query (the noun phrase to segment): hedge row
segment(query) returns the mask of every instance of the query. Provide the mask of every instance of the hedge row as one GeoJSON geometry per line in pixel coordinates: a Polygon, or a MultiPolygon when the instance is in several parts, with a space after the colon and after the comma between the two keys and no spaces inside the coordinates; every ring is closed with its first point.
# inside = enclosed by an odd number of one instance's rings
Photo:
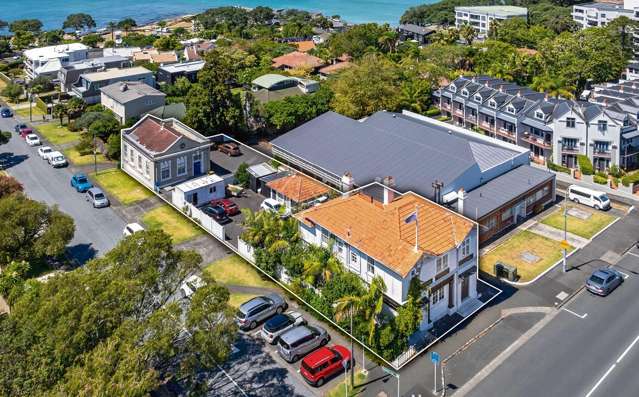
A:
{"type": "Polygon", "coordinates": [[[548,168],[553,171],[558,172],[562,172],[568,174],[572,173],[571,172],[570,169],[561,165],[553,163],[552,161],[548,160],[547,163],[548,168]]]}
{"type": "Polygon", "coordinates": [[[593,180],[595,183],[604,185],[607,184],[608,179],[599,175],[595,175],[593,179],[593,180]]]}
{"type": "Polygon", "coordinates": [[[579,168],[584,175],[593,175],[594,171],[594,168],[589,158],[585,155],[578,155],[577,157],[579,168]]]}

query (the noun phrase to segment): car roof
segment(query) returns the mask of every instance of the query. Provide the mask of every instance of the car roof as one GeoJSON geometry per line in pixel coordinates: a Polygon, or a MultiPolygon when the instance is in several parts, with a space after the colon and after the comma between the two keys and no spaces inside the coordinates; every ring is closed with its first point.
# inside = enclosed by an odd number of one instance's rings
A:
{"type": "Polygon", "coordinates": [[[126,227],[127,227],[134,231],[144,231],[144,229],[140,224],[136,223],[131,223],[126,225],[126,227]]]}
{"type": "Polygon", "coordinates": [[[64,155],[60,152],[58,151],[54,151],[50,154],[53,156],[62,156],[64,155]]]}
{"type": "Polygon", "coordinates": [[[335,356],[334,352],[326,346],[323,346],[311,353],[304,357],[303,361],[311,367],[315,367],[335,356]]]}
{"type": "Polygon", "coordinates": [[[255,297],[241,305],[240,304],[239,310],[243,312],[247,312],[259,305],[263,303],[267,303],[263,296],[257,296],[259,297],[255,297]]]}
{"type": "Polygon", "coordinates": [[[81,177],[85,177],[86,179],[86,174],[82,172],[79,172],[73,175],[73,176],[77,178],[81,177]]]}
{"type": "Polygon", "coordinates": [[[613,272],[608,269],[598,269],[592,274],[594,275],[605,278],[609,276],[614,274],[614,272],[613,272]]]}
{"type": "Polygon", "coordinates": [[[93,194],[102,193],[104,192],[99,188],[95,187],[91,188],[88,191],[92,192],[93,194]]]}
{"type": "Polygon", "coordinates": [[[29,134],[28,133],[27,138],[38,138],[38,137],[37,135],[32,133],[33,134],[29,134]]]}
{"type": "Polygon", "coordinates": [[[280,336],[281,339],[288,344],[289,344],[306,336],[311,334],[313,332],[306,326],[298,326],[280,336]]]}

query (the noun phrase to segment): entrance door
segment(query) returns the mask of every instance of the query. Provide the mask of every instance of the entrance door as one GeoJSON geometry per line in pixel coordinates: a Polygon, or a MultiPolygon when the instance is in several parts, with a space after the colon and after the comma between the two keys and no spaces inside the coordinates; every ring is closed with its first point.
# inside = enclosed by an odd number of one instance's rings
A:
{"type": "Polygon", "coordinates": [[[196,192],[194,192],[192,196],[192,201],[191,203],[196,206],[198,205],[198,193],[196,192]]]}
{"type": "Polygon", "coordinates": [[[469,283],[470,285],[469,279],[468,277],[464,277],[463,279],[462,277],[461,294],[461,300],[463,301],[468,298],[469,294],[469,283]]]}
{"type": "Polygon", "coordinates": [[[198,176],[201,175],[202,172],[201,161],[195,161],[193,164],[193,172],[194,176],[198,176]]]}

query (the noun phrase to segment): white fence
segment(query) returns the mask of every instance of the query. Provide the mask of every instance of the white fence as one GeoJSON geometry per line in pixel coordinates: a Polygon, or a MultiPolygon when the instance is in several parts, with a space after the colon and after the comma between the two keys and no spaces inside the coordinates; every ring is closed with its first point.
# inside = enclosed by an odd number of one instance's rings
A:
{"type": "Polygon", "coordinates": [[[254,248],[240,238],[238,236],[238,253],[243,257],[250,262],[254,264],[255,262],[254,252],[254,248]]]}
{"type": "Polygon", "coordinates": [[[184,202],[182,207],[182,211],[189,217],[199,224],[216,237],[225,242],[226,236],[225,231],[225,227],[221,225],[215,221],[209,216],[190,203],[184,202]]]}

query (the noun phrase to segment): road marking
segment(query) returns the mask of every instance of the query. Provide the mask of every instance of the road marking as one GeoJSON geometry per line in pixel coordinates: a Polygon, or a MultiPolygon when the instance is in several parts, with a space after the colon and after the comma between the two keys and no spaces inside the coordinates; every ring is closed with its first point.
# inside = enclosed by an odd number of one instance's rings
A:
{"type": "Polygon", "coordinates": [[[562,310],[566,311],[581,319],[585,319],[587,317],[588,313],[585,313],[581,315],[576,313],[573,311],[564,307],[563,306],[562,310]]]}
{"type": "Polygon", "coordinates": [[[625,356],[639,340],[639,334],[633,341],[619,357],[616,362],[618,365],[621,361],[625,356]]]}
{"type": "Polygon", "coordinates": [[[235,380],[219,365],[217,365],[218,369],[222,371],[226,376],[240,391],[244,397],[248,397],[248,396],[235,380]]]}
{"type": "Polygon", "coordinates": [[[629,251],[629,252],[626,253],[639,258],[639,254],[635,254],[635,253],[629,251]]]}
{"type": "Polygon", "coordinates": [[[612,365],[606,372],[598,381],[589,392],[585,397],[590,397],[609,374],[613,371],[616,366],[616,364],[612,364],[612,365]]]}
{"type": "Polygon", "coordinates": [[[617,270],[623,277],[624,280],[628,278],[629,276],[629,275],[625,273],[618,270],[617,270]]]}

